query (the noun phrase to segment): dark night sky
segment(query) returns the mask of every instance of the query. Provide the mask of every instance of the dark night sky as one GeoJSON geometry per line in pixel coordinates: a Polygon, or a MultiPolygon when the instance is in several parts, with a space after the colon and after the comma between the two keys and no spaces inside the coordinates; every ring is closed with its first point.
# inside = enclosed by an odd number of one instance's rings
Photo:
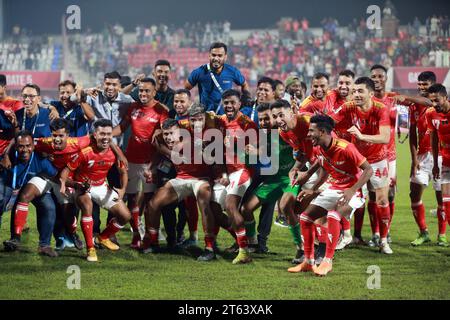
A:
{"type": "MultiPolygon", "coordinates": [[[[192,0],[188,1],[174,0],[147,1],[143,0],[110,1],[104,0],[42,0],[38,1],[22,0],[5,0],[6,18],[4,31],[9,32],[14,24],[18,24],[28,29],[32,29],[35,34],[42,33],[60,33],[61,17],[69,5],[76,4],[81,7],[82,28],[90,27],[98,32],[105,23],[112,23],[119,22],[129,31],[134,31],[134,27],[138,24],[164,23],[169,24],[183,25],[186,21],[221,21],[227,19],[231,22],[233,29],[262,28],[273,26],[280,17],[287,16],[308,17],[312,26],[317,26],[324,17],[332,16],[337,18],[341,24],[346,25],[354,18],[367,17],[366,10],[369,5],[376,4],[382,7],[386,0],[342,0],[338,1],[324,0],[320,1],[288,0],[192,0]]],[[[425,18],[433,14],[445,14],[450,15],[450,0],[431,0],[423,1],[393,0],[402,24],[413,20],[416,15],[424,22],[425,18]]]]}

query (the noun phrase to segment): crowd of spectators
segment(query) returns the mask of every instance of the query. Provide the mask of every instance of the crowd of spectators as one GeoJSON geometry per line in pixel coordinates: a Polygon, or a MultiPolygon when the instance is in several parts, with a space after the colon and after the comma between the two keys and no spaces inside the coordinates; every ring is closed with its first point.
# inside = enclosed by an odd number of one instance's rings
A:
{"type": "Polygon", "coordinates": [[[0,70],[18,71],[19,70],[37,70],[42,71],[57,70],[61,69],[62,59],[62,49],[61,45],[55,42],[53,37],[49,36],[32,36],[25,30],[18,27],[14,27],[13,34],[12,36],[0,42],[0,70]]]}
{"type": "MultiPolygon", "coordinates": [[[[252,32],[245,41],[234,39],[230,22],[187,23],[181,27],[163,25],[137,26],[135,36],[129,35],[125,40],[125,29],[119,24],[105,26],[101,33],[94,33],[89,30],[70,36],[70,48],[83,68],[95,79],[106,70],[116,70],[123,74],[132,74],[143,71],[148,75],[151,71],[151,65],[144,65],[139,68],[133,68],[129,62],[135,48],[129,44],[147,45],[155,52],[174,52],[182,48],[197,48],[199,53],[206,51],[212,42],[221,41],[230,45],[229,62],[243,70],[251,85],[255,85],[258,78],[262,75],[271,75],[282,80],[294,72],[308,82],[315,72],[325,72],[331,75],[342,69],[352,69],[358,74],[364,73],[370,65],[379,63],[388,67],[395,66],[423,66],[450,67],[450,50],[449,21],[448,16],[434,15],[422,22],[416,17],[408,24],[398,28],[397,37],[384,37],[381,31],[367,28],[365,19],[353,20],[351,24],[343,26],[334,18],[329,17],[322,20],[320,28],[311,28],[307,18],[284,18],[279,21],[276,28],[252,32]]],[[[16,35],[8,42],[1,42],[0,69],[25,70],[44,70],[61,65],[53,61],[52,57],[57,49],[51,37],[29,38],[23,30],[15,29],[16,35]]],[[[174,63],[174,82],[181,83],[190,72],[185,65],[174,63]]]]}
{"type": "Polygon", "coordinates": [[[225,43],[229,43],[231,39],[231,25],[229,21],[219,22],[214,21],[203,24],[199,22],[194,23],[186,22],[183,26],[175,27],[175,25],[169,25],[162,24],[158,25],[154,24],[149,26],[140,25],[136,27],[136,44],[151,44],[156,48],[165,48],[182,47],[197,48],[201,51],[207,51],[211,43],[215,41],[220,41],[225,43]]]}

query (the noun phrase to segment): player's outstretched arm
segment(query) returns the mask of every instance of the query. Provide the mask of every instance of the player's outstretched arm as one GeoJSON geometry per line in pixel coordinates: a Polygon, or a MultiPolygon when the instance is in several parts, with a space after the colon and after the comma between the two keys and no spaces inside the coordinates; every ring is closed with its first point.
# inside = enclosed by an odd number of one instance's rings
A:
{"type": "Polygon", "coordinates": [[[348,204],[356,192],[364,185],[368,182],[373,173],[373,170],[367,160],[359,167],[364,171],[361,175],[358,180],[352,187],[345,190],[343,195],[339,201],[339,205],[344,205],[348,204]]]}
{"type": "Polygon", "coordinates": [[[412,123],[410,124],[409,133],[409,143],[411,158],[412,163],[411,164],[411,168],[410,177],[414,177],[416,173],[419,168],[419,163],[417,157],[417,148],[418,144],[417,137],[417,128],[416,124],[412,123]]]}
{"type": "Polygon", "coordinates": [[[388,144],[390,139],[390,126],[380,126],[380,130],[379,128],[380,133],[377,135],[370,135],[362,134],[359,129],[355,126],[352,126],[351,128],[347,130],[350,134],[354,135],[357,139],[363,141],[376,144],[388,144]]]}
{"type": "Polygon", "coordinates": [[[432,149],[432,154],[434,163],[432,173],[433,173],[433,177],[435,180],[439,179],[440,175],[440,170],[438,165],[439,161],[438,162],[439,154],[439,140],[438,135],[436,130],[432,130],[430,136],[431,145],[432,149]]]}

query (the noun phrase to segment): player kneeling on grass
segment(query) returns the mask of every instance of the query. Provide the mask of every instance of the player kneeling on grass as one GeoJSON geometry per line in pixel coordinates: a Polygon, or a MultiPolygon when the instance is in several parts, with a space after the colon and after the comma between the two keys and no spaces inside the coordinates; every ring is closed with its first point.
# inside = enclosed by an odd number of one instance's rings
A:
{"type": "Polygon", "coordinates": [[[110,120],[102,119],[94,123],[93,141],[89,147],[83,149],[75,159],[68,163],[66,168],[61,172],[61,193],[66,194],[66,187],[72,187],[76,190],[75,193],[76,202],[82,213],[81,227],[85,238],[87,250],[87,260],[93,262],[98,261],[96,251],[94,247],[92,209],[93,205],[92,200],[103,208],[107,210],[114,216],[110,221],[104,231],[95,239],[98,244],[114,251],[119,249],[119,246],[108,240],[127,224],[131,218],[131,214],[122,199],[128,182],[128,173],[123,165],[119,167],[121,189],[113,189],[108,186],[106,182],[108,172],[116,161],[116,157],[114,153],[111,149],[112,133],[112,124],[110,120]],[[67,179],[71,171],[74,171],[73,181],[67,179]]]}
{"type": "MultiPolygon", "coordinates": [[[[181,135],[179,123],[175,120],[169,119],[162,124],[162,131],[164,143],[171,152],[169,156],[173,162],[177,173],[176,178],[168,181],[164,186],[159,189],[149,203],[148,209],[145,213],[146,232],[144,237],[142,251],[144,253],[156,253],[160,251],[158,236],[160,224],[161,212],[162,208],[171,204],[178,203],[189,197],[194,196],[197,200],[199,208],[204,218],[206,227],[205,238],[206,249],[203,255],[208,258],[198,260],[207,261],[215,259],[215,255],[213,249],[215,239],[212,226],[214,222],[210,207],[211,195],[212,192],[209,180],[211,175],[210,166],[203,162],[199,163],[195,163],[195,153],[203,152],[202,148],[196,145],[193,138],[181,140],[181,135]],[[184,151],[190,150],[190,156],[188,159],[184,151]],[[183,154],[178,152],[183,151],[183,154]]],[[[199,114],[204,114],[204,106],[193,106],[191,110],[191,115],[198,113],[195,109],[200,108],[199,114]]],[[[145,175],[147,179],[151,179],[151,173],[146,171],[145,175]]]]}
{"type": "MultiPolygon", "coordinates": [[[[332,270],[332,261],[340,233],[340,221],[343,216],[349,219],[355,210],[363,206],[365,202],[360,190],[363,185],[367,183],[373,172],[372,168],[365,158],[359,153],[354,145],[344,140],[333,137],[331,133],[334,127],[334,121],[326,115],[316,115],[311,118],[308,136],[312,141],[314,148],[313,155],[317,160],[307,174],[311,174],[321,167],[326,170],[329,175],[330,186],[315,199],[300,216],[302,235],[304,239],[304,245],[305,261],[297,266],[287,270],[292,273],[313,271],[317,276],[324,276],[332,270]],[[319,266],[315,267],[314,256],[314,220],[327,215],[328,231],[325,258],[319,266]]],[[[307,194],[315,190],[308,190],[300,193],[307,194]]]]}

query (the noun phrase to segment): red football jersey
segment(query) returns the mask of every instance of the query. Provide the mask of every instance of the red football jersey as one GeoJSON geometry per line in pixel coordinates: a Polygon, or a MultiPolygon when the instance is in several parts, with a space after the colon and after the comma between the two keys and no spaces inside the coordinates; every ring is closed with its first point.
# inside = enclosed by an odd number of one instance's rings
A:
{"type": "Polygon", "coordinates": [[[52,164],[60,171],[65,168],[66,165],[77,157],[80,152],[85,148],[89,146],[91,141],[89,136],[85,136],[83,137],[69,137],[67,140],[67,147],[63,150],[55,150],[53,145],[52,138],[41,138],[37,140],[35,147],[35,151],[52,155],[53,159],[52,164]]]}
{"type": "Polygon", "coordinates": [[[87,182],[93,186],[100,186],[105,182],[108,172],[116,161],[116,156],[110,148],[102,152],[98,151],[95,147],[91,146],[85,148],[79,153],[79,155],[66,165],[72,171],[74,171],[74,181],[81,182],[87,182]]]}
{"type": "Polygon", "coordinates": [[[427,124],[426,113],[428,107],[421,105],[413,104],[410,109],[410,125],[416,125],[417,129],[418,147],[417,154],[420,155],[431,152],[430,134],[429,133],[427,124]]]}
{"type": "MultiPolygon", "coordinates": [[[[389,109],[378,100],[372,99],[373,105],[367,112],[363,112],[361,108],[357,107],[353,101],[347,102],[335,111],[332,116],[337,123],[341,122],[344,118],[348,122],[347,129],[354,125],[359,129],[362,134],[371,135],[379,135],[381,126],[390,126],[389,109]]],[[[375,163],[387,159],[387,145],[383,144],[376,144],[359,140],[352,136],[352,141],[362,155],[366,157],[369,163],[375,163]]]]}
{"type": "MultiPolygon", "coordinates": [[[[257,136],[258,134],[258,130],[257,126],[251,119],[240,112],[239,112],[234,120],[230,121],[227,119],[226,115],[222,115],[219,119],[220,119],[221,127],[226,130],[226,134],[224,140],[225,147],[230,143],[235,145],[234,155],[227,152],[227,148],[224,149],[225,155],[226,166],[228,174],[238,171],[245,168],[249,169],[246,164],[241,162],[238,156],[238,152],[244,152],[244,150],[236,150],[239,131],[247,132],[249,130],[254,130],[257,136]]],[[[250,141],[245,141],[246,146],[249,142],[250,141]]],[[[252,141],[252,143],[257,143],[257,141],[252,141]]]]}
{"type": "MultiPolygon", "coordinates": [[[[329,115],[333,113],[337,109],[348,101],[341,97],[337,89],[329,91],[325,99],[323,113],[329,115]]],[[[344,119],[340,122],[335,124],[334,130],[339,138],[344,139],[348,141],[352,141],[352,135],[347,132],[349,126],[349,122],[345,123],[347,119],[344,119]]]]}
{"type": "Polygon", "coordinates": [[[439,141],[440,152],[442,156],[443,160],[443,165],[450,167],[450,113],[440,113],[435,110],[435,108],[429,108],[426,112],[427,125],[430,132],[433,131],[437,132],[439,141]]]}
{"type": "Polygon", "coordinates": [[[308,159],[312,159],[312,149],[313,149],[311,140],[307,139],[308,132],[310,123],[311,113],[303,112],[295,116],[297,117],[297,122],[295,128],[286,132],[279,130],[281,138],[293,148],[294,154],[297,158],[296,154],[304,153],[308,159]]]}
{"type": "Polygon", "coordinates": [[[139,164],[148,163],[151,161],[152,157],[156,151],[152,144],[152,139],[153,135],[157,129],[161,128],[162,123],[169,117],[167,111],[159,102],[155,101],[151,106],[145,106],[140,103],[133,103],[128,110],[126,117],[130,124],[131,128],[131,134],[126,151],[126,156],[129,162],[139,164]]]}
{"type": "Polygon", "coordinates": [[[303,101],[300,106],[300,112],[306,112],[313,113],[311,114],[323,113],[324,107],[324,101],[316,98],[310,95],[304,100],[303,101]]]}
{"type": "Polygon", "coordinates": [[[329,149],[325,150],[320,147],[314,147],[314,157],[318,159],[321,166],[328,172],[329,176],[328,181],[331,185],[331,189],[345,190],[353,186],[358,180],[361,173],[360,166],[366,161],[365,157],[361,155],[353,144],[343,139],[333,138],[332,143],[329,149]]]}
{"type": "Polygon", "coordinates": [[[390,126],[391,130],[390,131],[390,139],[389,143],[387,147],[388,155],[388,161],[392,161],[396,159],[396,139],[395,141],[396,133],[397,110],[397,106],[393,97],[398,94],[394,92],[390,92],[385,94],[385,96],[381,99],[373,98],[380,101],[389,109],[390,126]]]}
{"type": "Polygon", "coordinates": [[[15,112],[23,108],[23,104],[21,101],[14,99],[11,97],[7,97],[1,102],[0,103],[0,109],[4,110],[5,111],[11,111],[15,112]]]}

